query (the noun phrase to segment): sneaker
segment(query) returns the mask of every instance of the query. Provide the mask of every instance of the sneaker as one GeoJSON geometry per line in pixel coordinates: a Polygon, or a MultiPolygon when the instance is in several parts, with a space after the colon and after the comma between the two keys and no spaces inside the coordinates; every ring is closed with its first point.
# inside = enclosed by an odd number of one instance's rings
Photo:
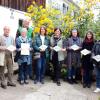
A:
{"type": "Polygon", "coordinates": [[[100,88],[96,88],[96,90],[94,90],[94,93],[99,93],[100,92],[100,88]]]}
{"type": "Polygon", "coordinates": [[[24,81],[22,80],[18,82],[21,84],[19,85],[24,85],[24,81]]]}
{"type": "Polygon", "coordinates": [[[24,82],[25,84],[29,84],[28,80],[25,80],[24,82]]]}

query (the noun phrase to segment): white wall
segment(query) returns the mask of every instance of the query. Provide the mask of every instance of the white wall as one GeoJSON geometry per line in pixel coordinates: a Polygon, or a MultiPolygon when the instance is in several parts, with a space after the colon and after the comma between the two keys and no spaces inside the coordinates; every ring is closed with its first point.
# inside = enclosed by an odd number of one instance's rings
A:
{"type": "Polygon", "coordinates": [[[20,11],[14,10],[13,15],[14,18],[11,18],[11,10],[7,8],[5,8],[1,6],[0,7],[0,35],[4,34],[3,33],[3,28],[6,24],[7,25],[11,28],[10,35],[11,33],[11,36],[15,37],[18,26],[18,23],[19,19],[24,19],[27,17],[23,14],[25,13],[20,11]]]}

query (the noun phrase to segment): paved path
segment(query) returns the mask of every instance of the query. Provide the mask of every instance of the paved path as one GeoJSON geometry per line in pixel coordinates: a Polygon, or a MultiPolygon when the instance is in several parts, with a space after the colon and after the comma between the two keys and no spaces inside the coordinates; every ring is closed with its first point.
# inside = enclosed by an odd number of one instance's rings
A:
{"type": "Polygon", "coordinates": [[[7,87],[7,89],[5,90],[1,88],[0,89],[0,100],[98,100],[98,99],[100,95],[100,93],[98,94],[93,93],[94,88],[95,90],[95,85],[93,85],[91,89],[85,88],[84,90],[81,84],[73,85],[71,85],[67,83],[62,81],[62,82],[61,86],[58,86],[54,83],[48,78],[47,78],[45,83],[44,85],[40,84],[33,85],[33,81],[29,81],[31,82],[27,85],[22,85],[24,86],[18,85],[20,84],[16,81],[17,77],[16,75],[14,78],[17,85],[17,87],[16,88],[12,87],[7,87]]]}

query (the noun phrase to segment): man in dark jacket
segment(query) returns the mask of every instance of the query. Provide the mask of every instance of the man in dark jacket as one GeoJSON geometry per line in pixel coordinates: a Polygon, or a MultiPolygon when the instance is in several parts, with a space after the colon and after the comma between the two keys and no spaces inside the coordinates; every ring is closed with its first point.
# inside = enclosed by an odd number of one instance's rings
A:
{"type": "MultiPolygon", "coordinates": [[[[96,60],[92,61],[94,62],[94,65],[96,69],[96,90],[94,92],[96,93],[100,92],[100,61],[97,62],[96,60]]],[[[96,56],[96,55],[100,56],[100,40],[96,42],[93,48],[93,55],[96,56]]]]}

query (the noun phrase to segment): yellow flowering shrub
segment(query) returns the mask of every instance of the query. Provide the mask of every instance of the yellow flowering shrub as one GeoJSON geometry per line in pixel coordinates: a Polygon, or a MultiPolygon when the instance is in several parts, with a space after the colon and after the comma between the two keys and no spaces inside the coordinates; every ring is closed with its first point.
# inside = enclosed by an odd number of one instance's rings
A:
{"type": "Polygon", "coordinates": [[[33,2],[27,9],[27,13],[26,15],[31,17],[32,21],[33,21],[34,31],[33,33],[38,33],[41,26],[43,25],[47,27],[48,34],[52,33],[54,28],[54,27],[58,27],[61,28],[64,35],[68,36],[70,31],[74,28],[77,28],[80,32],[83,37],[86,32],[90,27],[91,22],[93,22],[93,18],[94,16],[93,12],[91,8],[99,1],[97,0],[85,0],[85,1],[82,7],[78,8],[77,8],[72,4],[69,5],[70,8],[69,9],[65,15],[63,14],[59,11],[49,6],[45,8],[44,8],[41,6],[37,6],[34,1],[34,0],[33,1],[33,2]],[[74,13],[74,15],[71,14],[74,13]]]}

